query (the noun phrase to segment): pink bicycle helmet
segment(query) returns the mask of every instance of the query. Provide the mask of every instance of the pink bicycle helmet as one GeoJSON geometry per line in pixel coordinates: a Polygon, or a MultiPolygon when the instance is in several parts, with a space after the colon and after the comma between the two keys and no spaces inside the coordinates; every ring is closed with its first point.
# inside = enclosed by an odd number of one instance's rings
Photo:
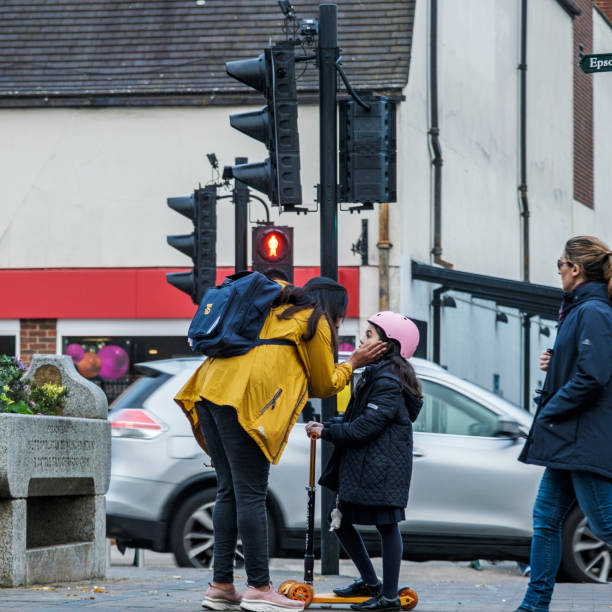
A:
{"type": "Polygon", "coordinates": [[[405,359],[412,357],[418,345],[420,336],[418,329],[414,322],[407,317],[395,312],[389,311],[381,311],[371,316],[367,321],[383,329],[388,338],[395,340],[400,344],[400,354],[405,359]]]}

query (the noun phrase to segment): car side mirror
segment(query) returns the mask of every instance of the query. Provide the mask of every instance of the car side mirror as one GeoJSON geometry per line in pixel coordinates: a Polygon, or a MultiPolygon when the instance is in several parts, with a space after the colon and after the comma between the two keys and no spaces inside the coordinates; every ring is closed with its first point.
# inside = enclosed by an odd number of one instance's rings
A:
{"type": "Polygon", "coordinates": [[[515,420],[505,417],[498,417],[493,434],[496,437],[508,437],[515,441],[524,435],[520,428],[520,424],[515,420]]]}

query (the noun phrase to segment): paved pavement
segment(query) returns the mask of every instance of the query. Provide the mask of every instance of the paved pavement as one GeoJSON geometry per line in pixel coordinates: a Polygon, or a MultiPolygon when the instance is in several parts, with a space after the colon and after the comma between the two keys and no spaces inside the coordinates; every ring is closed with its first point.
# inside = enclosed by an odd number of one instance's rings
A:
{"type": "MultiPolygon", "coordinates": [[[[122,558],[113,547],[106,579],[14,589],[0,589],[0,610],[34,611],[87,609],[117,611],[147,610],[198,611],[204,590],[211,577],[211,570],[176,568],[170,555],[162,555],[145,551],[143,567],[133,566],[134,552],[129,550],[122,558]]],[[[473,570],[468,563],[430,562],[426,563],[403,562],[400,584],[410,586],[416,590],[420,599],[415,611],[420,612],[513,612],[520,602],[527,582],[514,563],[482,563],[482,571],[473,570]]],[[[610,612],[612,608],[612,585],[563,583],[557,585],[550,612],[610,612]]],[[[340,563],[340,575],[319,576],[320,564],[315,565],[315,591],[324,592],[350,581],[357,574],[350,562],[343,559],[340,563]]],[[[271,565],[273,582],[277,585],[287,579],[302,579],[303,567],[301,560],[273,559],[271,565]]],[[[236,583],[239,588],[244,586],[245,578],[243,570],[236,570],[236,583]]],[[[334,606],[338,611],[347,610],[348,606],[334,606]]],[[[380,559],[376,559],[375,564],[380,572],[380,559]]]]}

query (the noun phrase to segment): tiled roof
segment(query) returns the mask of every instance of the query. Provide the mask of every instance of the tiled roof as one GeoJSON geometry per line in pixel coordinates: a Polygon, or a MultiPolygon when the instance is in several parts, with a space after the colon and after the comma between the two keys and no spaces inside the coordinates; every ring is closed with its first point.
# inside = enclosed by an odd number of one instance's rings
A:
{"type": "MultiPolygon", "coordinates": [[[[202,97],[204,103],[247,97],[250,90],[225,74],[225,61],[258,56],[270,41],[283,40],[283,16],[275,0],[149,0],[133,1],[109,0],[3,0],[0,4],[0,99],[95,96],[152,97],[159,96],[202,97]]],[[[399,91],[407,83],[415,0],[338,0],[339,37],[345,69],[356,88],[380,91],[399,91]]],[[[295,0],[293,5],[299,18],[318,17],[318,2],[314,0],[295,0]]],[[[298,81],[301,92],[315,92],[318,88],[317,70],[310,66],[298,81]]]]}

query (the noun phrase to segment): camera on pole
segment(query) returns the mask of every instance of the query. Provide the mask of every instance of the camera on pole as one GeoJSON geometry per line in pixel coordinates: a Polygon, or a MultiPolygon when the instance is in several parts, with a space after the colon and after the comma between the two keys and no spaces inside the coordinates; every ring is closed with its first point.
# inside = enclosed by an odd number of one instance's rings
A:
{"type": "Polygon", "coordinates": [[[217,189],[215,185],[210,185],[203,188],[196,189],[191,196],[167,198],[167,203],[170,208],[188,218],[193,222],[194,230],[191,234],[166,236],[168,244],[190,257],[193,263],[193,269],[188,272],[166,274],[167,282],[190,296],[194,304],[199,304],[201,297],[206,289],[216,284],[216,237],[217,221],[216,217],[217,189]]]}
{"type": "Polygon", "coordinates": [[[291,208],[302,204],[298,126],[297,121],[298,109],[295,70],[295,49],[292,41],[277,43],[256,58],[226,62],[226,70],[230,76],[262,93],[266,99],[266,105],[261,110],[229,115],[231,126],[265,144],[269,156],[265,161],[236,165],[232,167],[233,178],[265,194],[273,205],[291,208]]]}

